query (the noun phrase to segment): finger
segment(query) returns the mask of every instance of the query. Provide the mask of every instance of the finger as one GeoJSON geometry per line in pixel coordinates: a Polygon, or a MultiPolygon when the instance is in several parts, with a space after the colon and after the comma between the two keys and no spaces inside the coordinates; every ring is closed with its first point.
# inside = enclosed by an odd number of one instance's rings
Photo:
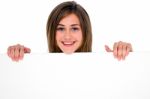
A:
{"type": "Polygon", "coordinates": [[[117,49],[118,49],[117,52],[117,56],[118,60],[121,60],[122,59],[122,55],[123,51],[122,53],[123,47],[123,42],[120,41],[118,44],[117,49]]]}
{"type": "Polygon", "coordinates": [[[11,52],[11,50],[12,46],[9,46],[7,49],[7,54],[10,58],[11,52]]]}
{"type": "Polygon", "coordinates": [[[15,61],[18,61],[19,60],[20,50],[20,45],[16,45],[15,48],[14,55],[15,61]]]}
{"type": "Polygon", "coordinates": [[[127,47],[129,48],[129,52],[133,52],[133,51],[132,47],[130,43],[127,43],[127,47]]]}
{"type": "Polygon", "coordinates": [[[14,61],[15,61],[14,54],[15,47],[13,45],[10,49],[10,58],[14,61]]]}
{"type": "Polygon", "coordinates": [[[126,56],[130,53],[128,52],[132,52],[132,50],[133,52],[132,47],[130,43],[127,43],[126,54],[126,56]]]}
{"type": "Polygon", "coordinates": [[[121,60],[123,56],[122,57],[123,49],[124,42],[120,41],[118,42],[117,51],[117,59],[120,60],[121,60]]]}
{"type": "Polygon", "coordinates": [[[108,47],[110,46],[106,45],[105,46],[105,50],[108,52],[113,52],[113,50],[108,47]]]}
{"type": "Polygon", "coordinates": [[[30,53],[31,51],[31,49],[26,47],[24,47],[24,53],[30,53]]]}
{"type": "Polygon", "coordinates": [[[20,50],[19,59],[22,60],[24,56],[24,47],[22,46],[21,45],[20,50]]]}
{"type": "Polygon", "coordinates": [[[118,55],[117,56],[118,48],[118,44],[119,43],[115,42],[113,48],[113,54],[116,59],[118,55]]]}
{"type": "Polygon", "coordinates": [[[128,53],[127,49],[127,45],[125,44],[123,45],[122,54],[122,59],[125,60],[125,56],[126,57],[128,53]]]}

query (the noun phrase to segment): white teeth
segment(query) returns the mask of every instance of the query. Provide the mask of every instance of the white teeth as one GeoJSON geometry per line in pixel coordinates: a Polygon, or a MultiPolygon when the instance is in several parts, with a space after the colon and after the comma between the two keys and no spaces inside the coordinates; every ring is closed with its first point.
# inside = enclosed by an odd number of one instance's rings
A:
{"type": "Polygon", "coordinates": [[[70,45],[74,43],[75,42],[63,42],[63,44],[68,45],[70,45]]]}
{"type": "Polygon", "coordinates": [[[66,44],[74,44],[72,43],[63,43],[66,44]]]}

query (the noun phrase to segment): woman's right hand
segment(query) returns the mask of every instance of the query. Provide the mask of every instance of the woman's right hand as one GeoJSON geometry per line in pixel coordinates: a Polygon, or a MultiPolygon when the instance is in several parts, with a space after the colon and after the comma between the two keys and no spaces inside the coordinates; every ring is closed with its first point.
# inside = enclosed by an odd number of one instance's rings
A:
{"type": "Polygon", "coordinates": [[[30,53],[31,52],[30,48],[28,48],[22,45],[18,44],[17,45],[9,46],[7,50],[7,53],[10,58],[14,61],[18,61],[23,59],[25,53],[30,53]]]}

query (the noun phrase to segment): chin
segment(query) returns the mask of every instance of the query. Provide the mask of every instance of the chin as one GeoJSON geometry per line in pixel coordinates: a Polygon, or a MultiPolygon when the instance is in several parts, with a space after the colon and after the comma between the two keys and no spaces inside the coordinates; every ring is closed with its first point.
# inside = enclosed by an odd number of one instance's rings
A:
{"type": "Polygon", "coordinates": [[[74,53],[74,51],[72,52],[73,51],[69,52],[70,51],[66,52],[64,50],[64,53],[69,55],[74,53]]]}

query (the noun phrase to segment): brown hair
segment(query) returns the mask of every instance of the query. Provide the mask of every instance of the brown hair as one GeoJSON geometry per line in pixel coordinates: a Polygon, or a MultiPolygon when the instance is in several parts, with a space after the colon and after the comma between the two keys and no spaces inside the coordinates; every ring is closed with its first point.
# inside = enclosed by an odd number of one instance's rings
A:
{"type": "Polygon", "coordinates": [[[75,2],[73,1],[67,1],[69,2],[64,2],[56,6],[51,13],[48,18],[47,25],[47,37],[49,52],[62,52],[60,48],[57,45],[55,37],[56,39],[56,30],[58,25],[62,18],[63,18],[68,15],[73,13],[74,14],[79,18],[80,23],[82,32],[82,36],[83,38],[81,46],[75,51],[78,52],[91,52],[92,50],[92,31],[91,24],[88,14],[84,8],[75,2]]]}

